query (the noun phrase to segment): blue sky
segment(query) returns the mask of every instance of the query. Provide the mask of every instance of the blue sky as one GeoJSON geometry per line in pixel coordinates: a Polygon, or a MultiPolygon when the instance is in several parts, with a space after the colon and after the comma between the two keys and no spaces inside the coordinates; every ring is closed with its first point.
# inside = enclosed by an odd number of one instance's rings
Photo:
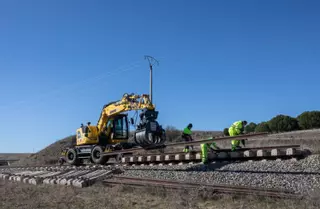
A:
{"type": "Polygon", "coordinates": [[[124,92],[140,94],[149,92],[149,71],[144,55],[150,55],[158,59],[160,65],[154,67],[154,102],[159,112],[159,122],[165,126],[172,125],[180,129],[192,121],[196,130],[221,130],[237,120],[245,119],[250,122],[261,122],[279,114],[295,116],[306,110],[319,110],[319,96],[320,18],[318,1],[218,1],[210,0],[194,1],[170,0],[154,1],[84,1],[80,0],[76,1],[16,1],[2,0],[0,4],[0,87],[1,97],[0,102],[1,152],[30,152],[37,151],[61,138],[74,134],[80,123],[90,121],[94,124],[97,122],[102,106],[110,101],[120,99],[124,92]]]}

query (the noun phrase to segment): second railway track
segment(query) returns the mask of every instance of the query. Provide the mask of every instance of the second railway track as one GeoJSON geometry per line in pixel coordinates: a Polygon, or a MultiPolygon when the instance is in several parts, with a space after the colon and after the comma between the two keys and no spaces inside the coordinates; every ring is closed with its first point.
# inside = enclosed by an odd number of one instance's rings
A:
{"type": "Polygon", "coordinates": [[[103,184],[107,186],[124,185],[124,186],[137,187],[139,188],[144,187],[161,188],[179,190],[204,190],[206,194],[211,193],[222,193],[226,194],[247,195],[251,195],[267,197],[286,198],[300,199],[304,196],[297,194],[292,191],[288,190],[270,189],[251,187],[224,185],[200,183],[189,182],[177,181],[172,181],[156,179],[141,178],[123,177],[117,177],[117,176],[109,179],[103,180],[103,184]]]}

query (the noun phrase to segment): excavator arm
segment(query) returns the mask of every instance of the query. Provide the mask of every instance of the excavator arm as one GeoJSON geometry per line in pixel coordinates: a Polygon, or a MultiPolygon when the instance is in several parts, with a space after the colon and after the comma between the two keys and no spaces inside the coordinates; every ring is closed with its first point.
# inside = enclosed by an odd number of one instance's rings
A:
{"type": "Polygon", "coordinates": [[[145,94],[141,95],[130,94],[124,94],[121,100],[114,102],[112,102],[104,106],[101,112],[101,114],[97,124],[98,131],[101,132],[105,130],[105,127],[109,119],[110,118],[123,112],[125,112],[133,110],[140,110],[144,109],[151,110],[155,110],[155,107],[151,102],[148,95],[145,94]]]}

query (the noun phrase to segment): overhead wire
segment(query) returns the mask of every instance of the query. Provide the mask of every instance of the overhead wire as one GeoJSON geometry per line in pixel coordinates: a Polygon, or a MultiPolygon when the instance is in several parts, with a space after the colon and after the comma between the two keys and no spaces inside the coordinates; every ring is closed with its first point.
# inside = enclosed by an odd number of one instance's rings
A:
{"type": "MultiPolygon", "coordinates": [[[[131,71],[136,68],[140,65],[142,61],[136,61],[128,65],[126,65],[127,67],[119,67],[115,70],[106,72],[107,73],[101,73],[100,75],[85,79],[78,82],[74,82],[71,84],[64,85],[57,88],[51,90],[45,93],[43,93],[36,95],[36,99],[32,99],[32,103],[36,100],[40,100],[53,94],[59,93],[62,91],[66,91],[67,88],[69,90],[84,84],[85,83],[89,83],[95,81],[124,72],[129,71],[131,71]]],[[[21,100],[14,102],[10,102],[10,104],[4,105],[0,105],[1,109],[15,105],[30,103],[31,100],[21,100]]]]}

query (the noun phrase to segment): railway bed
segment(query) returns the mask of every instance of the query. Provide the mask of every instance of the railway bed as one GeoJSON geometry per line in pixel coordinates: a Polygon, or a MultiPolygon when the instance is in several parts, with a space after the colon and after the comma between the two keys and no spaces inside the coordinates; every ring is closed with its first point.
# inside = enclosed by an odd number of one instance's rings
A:
{"type": "Polygon", "coordinates": [[[37,185],[41,184],[54,185],[59,185],[79,187],[81,188],[90,186],[99,181],[105,186],[111,187],[117,185],[127,186],[137,188],[156,188],[174,190],[198,191],[201,196],[203,190],[203,195],[220,194],[247,195],[280,198],[288,198],[299,199],[303,198],[303,195],[289,190],[270,189],[245,186],[238,186],[217,184],[213,184],[193,182],[186,182],[170,180],[142,178],[118,176],[116,175],[124,172],[120,169],[113,168],[105,169],[98,168],[94,169],[89,169],[75,170],[71,168],[60,170],[56,167],[54,167],[48,170],[44,169],[32,170],[25,170],[14,168],[9,171],[0,171],[0,179],[8,180],[19,183],[25,183],[37,185]]]}
{"type": "MultiPolygon", "coordinates": [[[[201,155],[198,151],[194,153],[169,153],[124,157],[120,163],[105,165],[92,165],[73,166],[69,165],[55,166],[36,166],[0,167],[0,179],[33,184],[47,184],[70,185],[78,187],[86,187],[111,175],[124,172],[119,167],[132,166],[138,166],[149,165],[151,166],[167,164],[171,165],[187,163],[196,164],[201,163],[201,155]]],[[[269,160],[296,159],[303,158],[308,151],[302,150],[301,151],[298,145],[288,145],[286,146],[251,148],[247,148],[233,152],[230,150],[220,150],[215,153],[211,152],[209,155],[209,161],[237,161],[260,160],[269,160]]]]}

